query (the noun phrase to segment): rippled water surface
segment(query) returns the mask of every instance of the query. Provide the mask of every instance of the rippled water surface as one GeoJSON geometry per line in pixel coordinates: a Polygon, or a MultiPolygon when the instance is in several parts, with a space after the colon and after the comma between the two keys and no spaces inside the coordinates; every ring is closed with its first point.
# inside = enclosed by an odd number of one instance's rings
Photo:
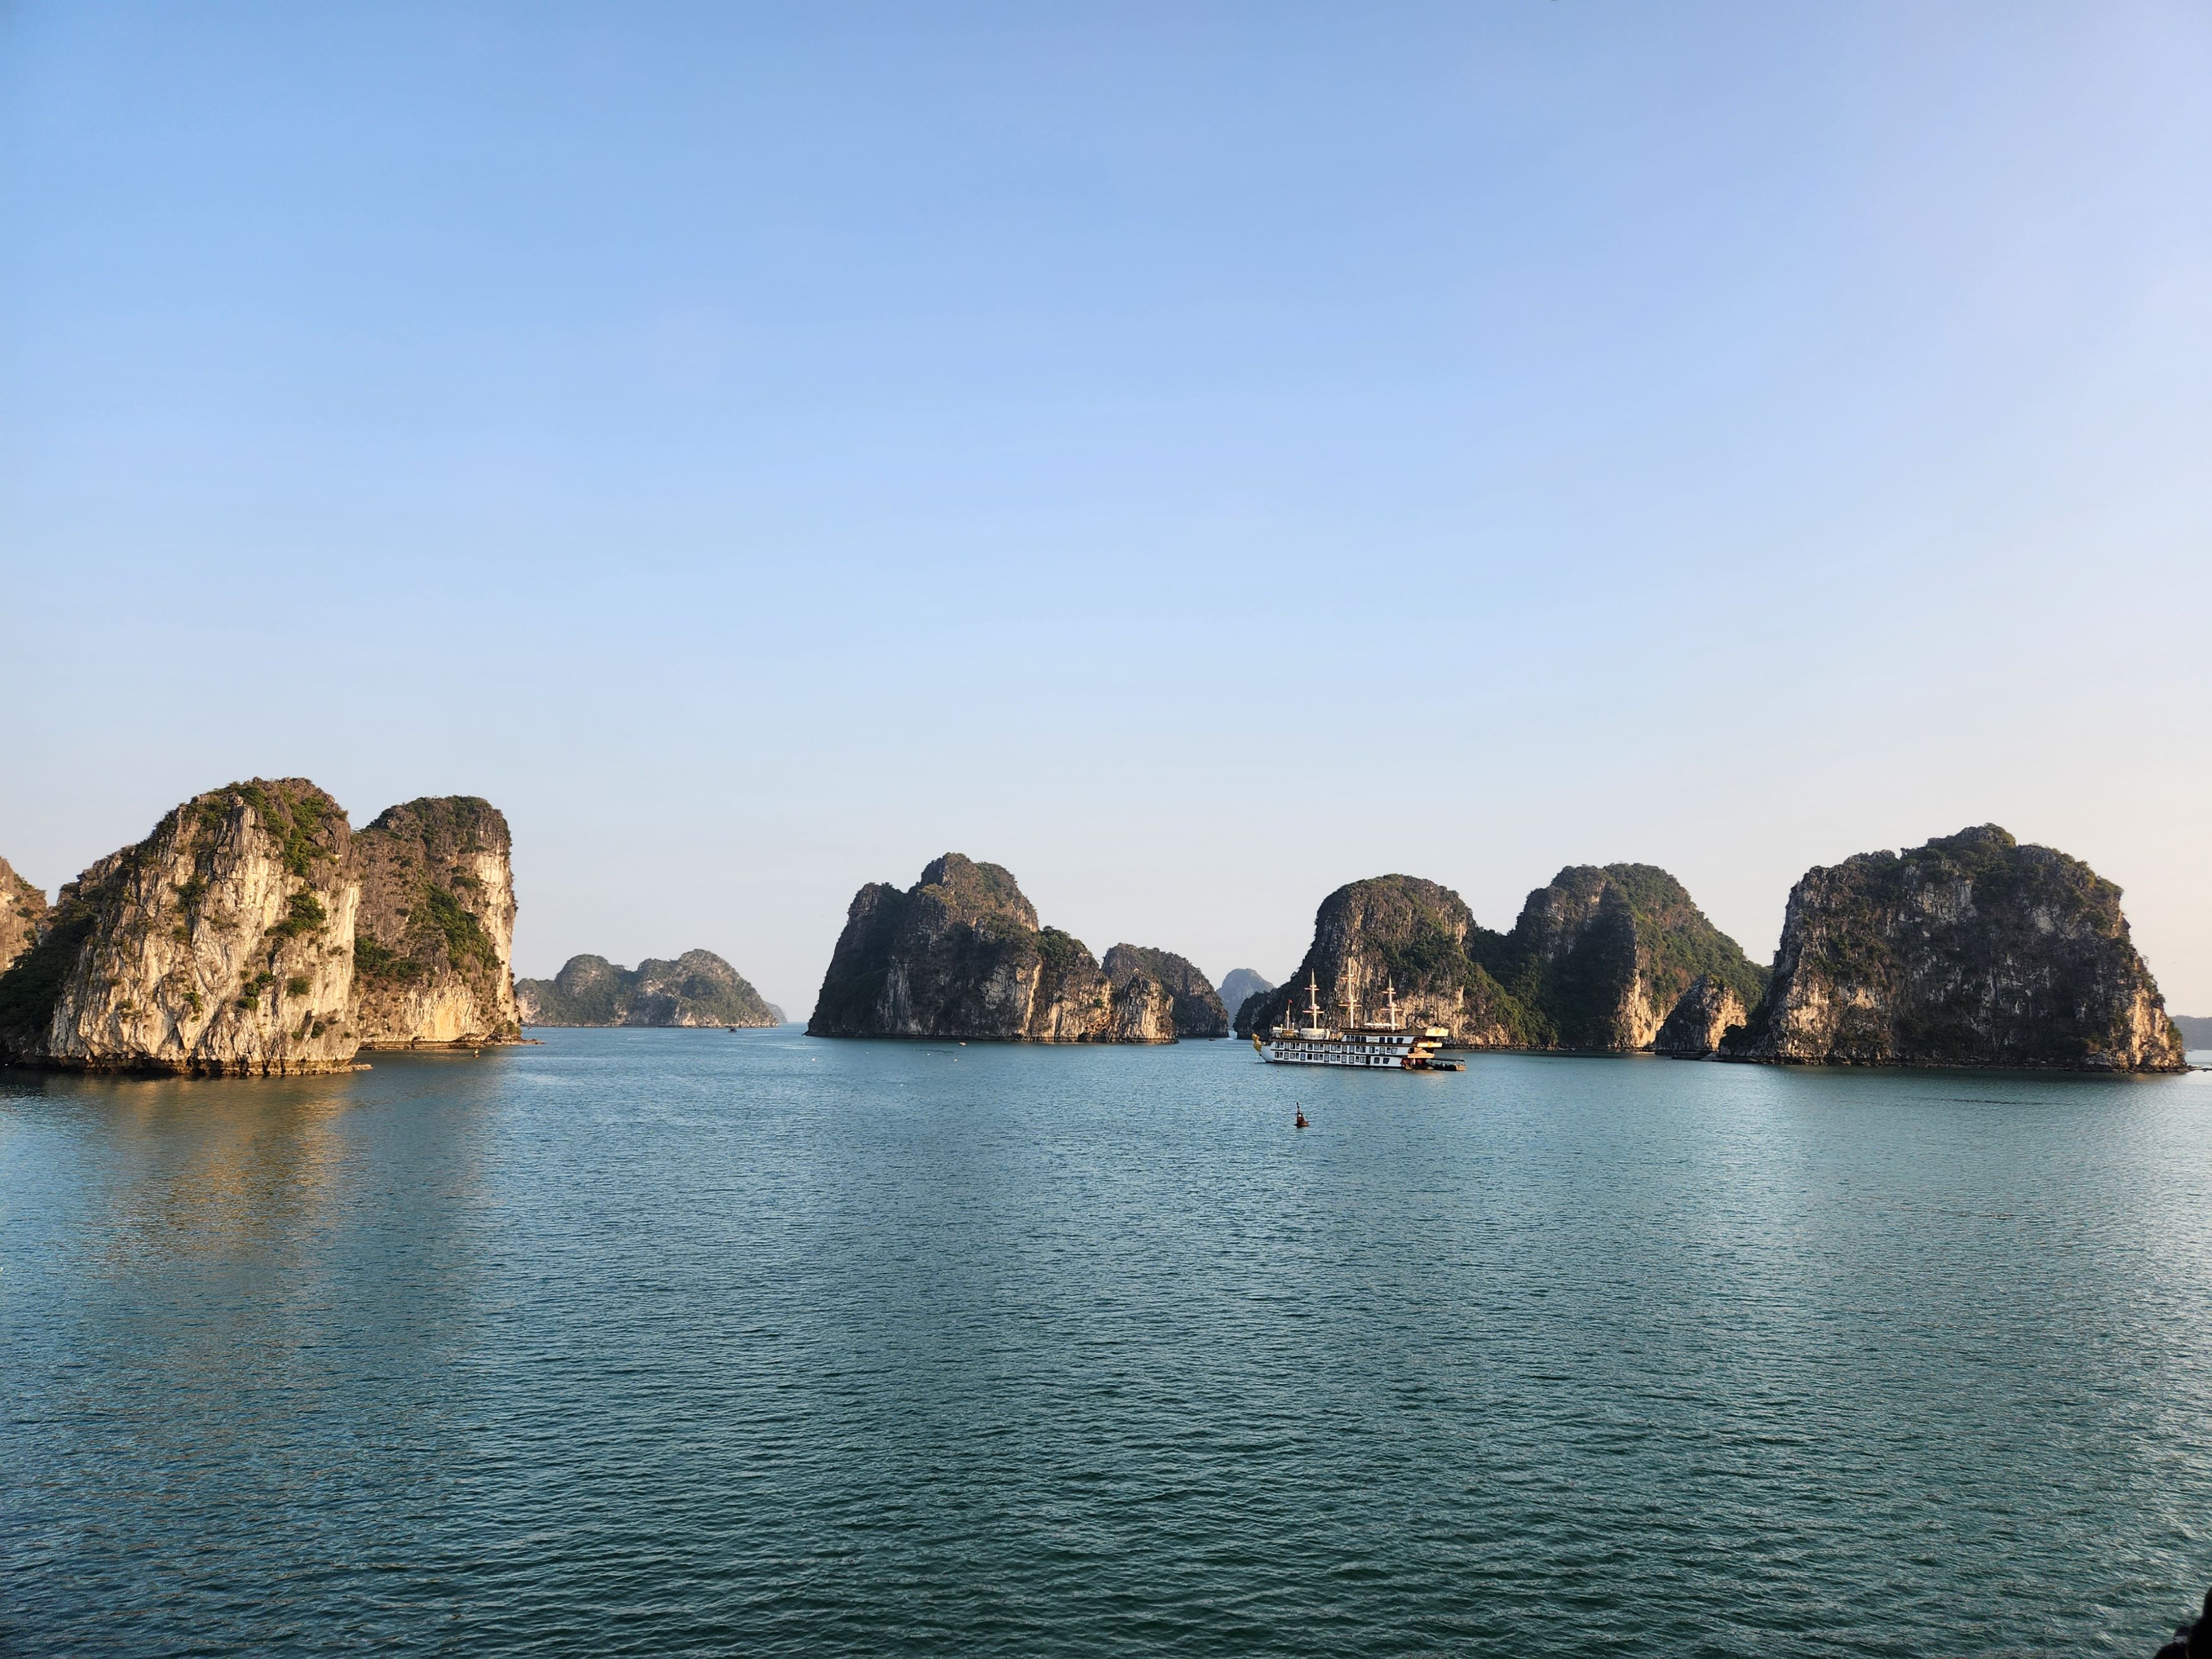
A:
{"type": "Polygon", "coordinates": [[[2146,1654],[2212,1581],[2212,1075],[2136,1081],[1949,1073],[1826,1073],[1668,1062],[1480,1055],[1461,1077],[1359,1076],[1263,1067],[1239,1044],[1091,1050],[811,1042],[784,1033],[573,1032],[484,1058],[381,1059],[372,1073],[297,1083],[99,1083],[0,1072],[0,1648],[26,1653],[380,1650],[469,1653],[2146,1654]]]}

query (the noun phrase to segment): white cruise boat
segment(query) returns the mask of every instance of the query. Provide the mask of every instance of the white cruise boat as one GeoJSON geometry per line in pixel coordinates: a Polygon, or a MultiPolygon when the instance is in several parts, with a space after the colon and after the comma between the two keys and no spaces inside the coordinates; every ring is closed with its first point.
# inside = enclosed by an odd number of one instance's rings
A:
{"type": "Polygon", "coordinates": [[[1443,1056],[1442,1046],[1450,1035],[1444,1027],[1416,1028],[1405,1024],[1395,1007],[1394,982],[1389,988],[1383,1018],[1361,1023],[1355,993],[1346,997],[1343,1027],[1330,1026],[1322,1019],[1315,979],[1310,974],[1309,1002],[1303,1025],[1291,1025],[1288,1013],[1267,1042],[1255,1031],[1252,1039],[1255,1050],[1269,1063],[1435,1071],[1462,1071],[1465,1063],[1443,1056]]]}

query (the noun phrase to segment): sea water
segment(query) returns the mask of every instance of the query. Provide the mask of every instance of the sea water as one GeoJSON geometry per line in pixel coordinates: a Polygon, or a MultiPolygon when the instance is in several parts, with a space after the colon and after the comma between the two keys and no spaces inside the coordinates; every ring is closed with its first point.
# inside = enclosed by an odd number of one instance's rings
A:
{"type": "Polygon", "coordinates": [[[86,1080],[0,1071],[0,1648],[10,1652],[1212,1654],[2147,1654],[2212,1581],[2212,1075],[2137,1080],[1944,1072],[1821,1072],[1648,1060],[1477,1055],[1463,1075],[1391,1076],[1262,1066],[1243,1043],[1099,1048],[813,1041],[781,1032],[570,1031],[483,1056],[377,1057],[373,1071],[330,1079],[215,1083],[86,1080]]]}

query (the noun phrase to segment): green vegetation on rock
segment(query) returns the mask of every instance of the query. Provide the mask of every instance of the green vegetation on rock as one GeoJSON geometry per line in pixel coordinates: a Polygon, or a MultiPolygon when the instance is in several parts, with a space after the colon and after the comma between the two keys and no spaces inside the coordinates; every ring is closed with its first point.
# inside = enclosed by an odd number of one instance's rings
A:
{"type": "Polygon", "coordinates": [[[1350,884],[1328,896],[1316,914],[1315,943],[1289,982],[1238,1011],[1239,1031],[1271,1027],[1306,1006],[1310,983],[1316,987],[1326,1018],[1340,1018],[1344,996],[1357,994],[1364,1017],[1376,1013],[1393,988],[1405,1018],[1443,1027],[1468,1046],[1621,1051],[1649,1047],[1675,1003],[1701,973],[1756,997],[1765,975],[1701,914],[1677,881],[1653,866],[1570,866],[1529,896],[1510,933],[1480,927],[1457,894],[1433,882],[1397,874],[1350,884]]]}
{"type": "Polygon", "coordinates": [[[711,951],[694,949],[673,961],[647,958],[633,972],[592,954],[573,957],[552,980],[519,980],[516,990],[525,1024],[547,1026],[730,1026],[759,1028],[781,1024],[781,1014],[725,960],[711,951]]]}
{"type": "Polygon", "coordinates": [[[2182,1042],[2130,939],[2118,888],[2081,861],[2047,848],[2021,844],[2002,828],[1985,824],[1902,852],[1873,851],[1808,872],[1791,891],[1771,988],[1724,1052],[1735,1057],[1800,1063],[2036,1066],[2095,1070],[2171,1070],[2182,1066],[2182,1042]]]}

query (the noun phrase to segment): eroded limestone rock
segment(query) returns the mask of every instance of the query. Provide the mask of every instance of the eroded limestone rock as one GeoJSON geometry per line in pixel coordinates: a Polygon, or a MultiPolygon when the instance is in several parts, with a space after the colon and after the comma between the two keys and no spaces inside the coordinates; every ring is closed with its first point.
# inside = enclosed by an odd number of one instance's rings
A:
{"type": "Polygon", "coordinates": [[[0,978],[0,1038],[10,1058],[88,1070],[151,1070],[202,1074],[307,1073],[349,1066],[359,1042],[352,1015],[353,931],[359,894],[346,816],[336,802],[305,779],[256,780],[200,795],[170,812],[143,842],[100,860],[62,890],[42,938],[0,978]]]}
{"type": "Polygon", "coordinates": [[[502,813],[477,797],[424,798],[390,808],[353,837],[362,890],[354,944],[358,1027],[363,1046],[476,1045],[517,1039],[520,1024],[511,969],[515,910],[509,829],[502,813]]]}
{"type": "Polygon", "coordinates": [[[2020,844],[2001,828],[1983,825],[1902,853],[1871,852],[1808,872],[1791,891],[1769,993],[1741,1036],[1723,1048],[1729,1057],[1799,1063],[2010,1066],[2149,1072],[2185,1069],[2182,1044],[2151,975],[2133,946],[2117,887],[2081,862],[2048,848],[2020,844]]]}
{"type": "Polygon", "coordinates": [[[1149,1042],[1174,1040],[1174,997],[1139,964],[1117,985],[1079,940],[1059,930],[1041,927],[1034,909],[1005,868],[949,853],[926,867],[917,885],[903,892],[885,884],[870,884],[855,895],[807,1029],[816,1036],[938,1037],[1048,1042],[1149,1042]]]}

